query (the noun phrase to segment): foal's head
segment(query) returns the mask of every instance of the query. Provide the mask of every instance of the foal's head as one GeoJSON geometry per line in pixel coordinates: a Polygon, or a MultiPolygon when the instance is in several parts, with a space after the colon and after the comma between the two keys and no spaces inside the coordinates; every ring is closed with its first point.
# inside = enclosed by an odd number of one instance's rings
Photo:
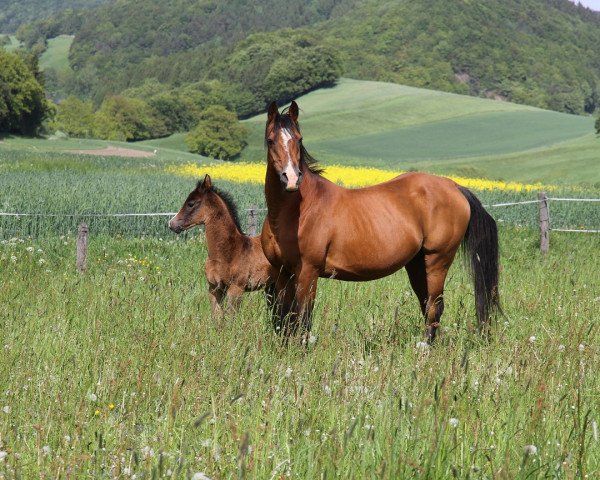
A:
{"type": "Polygon", "coordinates": [[[212,190],[212,183],[209,175],[206,175],[203,181],[198,182],[197,187],[189,194],[180,210],[168,223],[169,228],[177,234],[194,226],[205,223],[207,212],[207,197],[212,190]]]}
{"type": "Polygon", "coordinates": [[[268,161],[276,171],[286,191],[293,192],[298,190],[303,177],[302,164],[302,137],[297,123],[298,115],[298,105],[293,100],[288,110],[280,114],[275,102],[271,103],[268,112],[268,118],[265,133],[265,141],[268,151],[268,161]]]}

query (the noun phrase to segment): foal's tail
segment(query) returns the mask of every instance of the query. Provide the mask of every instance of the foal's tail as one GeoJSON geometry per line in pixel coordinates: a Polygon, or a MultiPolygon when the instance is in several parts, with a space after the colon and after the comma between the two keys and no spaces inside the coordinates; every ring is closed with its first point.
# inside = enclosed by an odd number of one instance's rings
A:
{"type": "Polygon", "coordinates": [[[496,222],[485,209],[477,197],[470,191],[463,187],[458,187],[469,203],[471,211],[470,221],[463,241],[462,246],[471,269],[474,286],[476,308],[480,329],[485,330],[492,314],[500,310],[500,304],[498,288],[499,276],[499,249],[497,227],[496,222]]]}

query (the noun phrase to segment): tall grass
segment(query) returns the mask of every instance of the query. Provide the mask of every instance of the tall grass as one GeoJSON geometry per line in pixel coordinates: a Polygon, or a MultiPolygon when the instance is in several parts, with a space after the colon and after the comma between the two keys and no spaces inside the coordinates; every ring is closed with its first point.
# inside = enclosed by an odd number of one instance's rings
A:
{"type": "Polygon", "coordinates": [[[446,290],[446,309],[438,342],[430,350],[417,347],[424,334],[417,304],[403,272],[379,281],[362,284],[320,280],[312,342],[307,348],[294,344],[285,349],[270,328],[261,293],[248,294],[238,313],[211,319],[202,266],[206,253],[202,236],[188,241],[91,237],[88,274],[74,272],[74,237],[6,241],[0,244],[0,304],[2,361],[0,367],[0,451],[7,453],[0,470],[5,477],[126,477],[162,478],[172,475],[185,479],[200,471],[213,478],[562,478],[594,478],[600,474],[598,389],[600,272],[594,259],[600,246],[598,236],[558,235],[547,258],[538,256],[536,233],[524,228],[501,228],[503,316],[496,322],[489,344],[476,335],[471,283],[459,260],[452,267],[446,290]]]}

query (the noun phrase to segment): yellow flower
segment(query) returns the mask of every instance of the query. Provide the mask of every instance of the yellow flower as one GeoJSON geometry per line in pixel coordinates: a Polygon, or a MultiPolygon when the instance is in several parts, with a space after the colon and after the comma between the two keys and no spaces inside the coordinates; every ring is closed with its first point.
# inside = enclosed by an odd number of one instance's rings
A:
{"type": "Polygon", "coordinates": [[[108,406],[108,407],[110,410],[114,409],[114,404],[110,403],[108,406]]]}
{"type": "MultiPolygon", "coordinates": [[[[215,178],[240,183],[264,184],[266,167],[264,163],[227,163],[204,165],[191,164],[166,166],[166,172],[187,177],[202,178],[206,173],[215,178]]],[[[367,167],[355,167],[336,165],[329,165],[325,167],[324,177],[336,183],[349,187],[363,187],[387,181],[405,172],[379,169],[367,167]]],[[[464,187],[476,190],[495,190],[519,192],[527,192],[544,190],[549,191],[556,190],[556,186],[549,185],[520,183],[461,177],[457,176],[447,176],[464,187]]]]}
{"type": "Polygon", "coordinates": [[[94,415],[99,415],[101,413],[100,410],[95,410],[94,415]]]}

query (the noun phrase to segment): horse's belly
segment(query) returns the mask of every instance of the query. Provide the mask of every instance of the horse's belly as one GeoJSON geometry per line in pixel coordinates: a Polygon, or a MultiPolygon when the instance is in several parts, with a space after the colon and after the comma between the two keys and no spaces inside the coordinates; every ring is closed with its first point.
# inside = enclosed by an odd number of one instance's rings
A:
{"type": "Polygon", "coordinates": [[[414,242],[410,242],[413,246],[403,245],[393,249],[375,250],[358,252],[353,255],[349,255],[350,250],[346,249],[342,249],[338,252],[330,250],[326,262],[325,268],[321,276],[351,281],[365,281],[377,279],[387,276],[397,271],[406,265],[419,251],[421,245],[414,242]]]}

